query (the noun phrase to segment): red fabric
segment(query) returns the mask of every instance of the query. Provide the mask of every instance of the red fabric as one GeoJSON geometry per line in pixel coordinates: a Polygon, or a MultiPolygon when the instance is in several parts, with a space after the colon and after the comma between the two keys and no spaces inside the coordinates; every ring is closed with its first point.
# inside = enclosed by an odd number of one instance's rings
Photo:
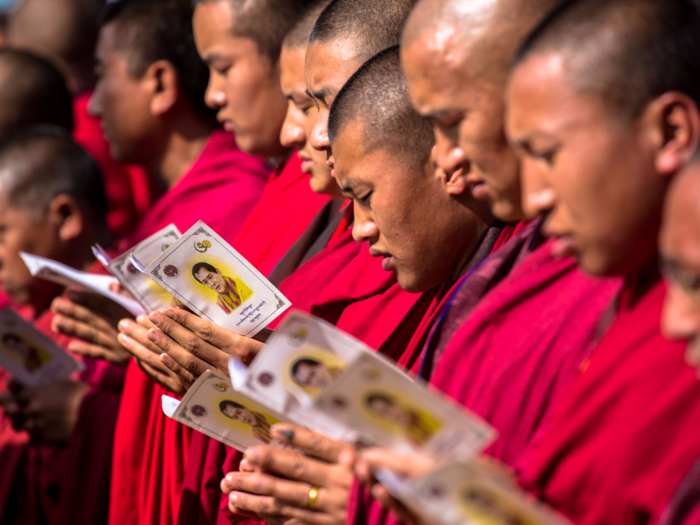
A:
{"type": "Polygon", "coordinates": [[[537,450],[520,476],[522,484],[580,525],[637,525],[655,522],[671,495],[700,453],[700,441],[697,437],[697,423],[700,416],[700,386],[694,370],[684,362],[685,342],[670,342],[661,335],[659,323],[665,291],[665,285],[660,280],[634,304],[624,299],[613,324],[594,352],[588,368],[580,375],[562,400],[537,450]]]}
{"type": "Polygon", "coordinates": [[[270,179],[258,204],[250,213],[233,245],[235,249],[264,275],[268,275],[277,263],[287,252],[330,197],[313,193],[309,186],[308,176],[301,171],[301,161],[295,152],[291,158],[277,169],[270,179]]]}
{"type": "MultiPolygon", "coordinates": [[[[115,438],[110,515],[110,524],[171,524],[175,521],[181,492],[191,433],[189,428],[167,418],[161,410],[161,396],[167,392],[157,385],[133,362],[128,367],[115,438]]],[[[184,178],[151,208],[131,238],[132,245],[158,231],[172,222],[183,232],[190,228],[197,220],[202,220],[225,239],[232,240],[262,193],[269,174],[263,161],[243,153],[236,147],[233,136],[218,131],[213,133],[203,153],[184,178]]]]}
{"type": "Polygon", "coordinates": [[[99,119],[88,114],[88,105],[93,92],[87,92],[74,97],[73,108],[75,125],[73,139],[90,153],[102,170],[103,174],[108,205],[107,216],[107,222],[111,231],[118,236],[129,235],[140,219],[153,201],[156,190],[152,187],[144,170],[134,166],[128,166],[117,162],[111,157],[109,145],[105,139],[101,129],[99,119]]]}

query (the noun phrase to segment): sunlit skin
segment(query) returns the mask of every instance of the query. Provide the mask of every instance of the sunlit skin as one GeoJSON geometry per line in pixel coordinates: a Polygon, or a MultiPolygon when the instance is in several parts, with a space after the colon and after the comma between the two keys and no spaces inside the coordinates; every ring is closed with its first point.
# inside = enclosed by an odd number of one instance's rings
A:
{"type": "Polygon", "coordinates": [[[444,24],[435,31],[428,31],[402,50],[402,63],[414,107],[423,116],[431,119],[435,130],[438,165],[448,173],[461,169],[465,172],[472,196],[477,199],[488,202],[494,215],[505,221],[521,220],[524,216],[520,206],[519,169],[517,157],[508,144],[503,127],[504,104],[502,88],[486,78],[470,75],[468,64],[472,57],[469,47],[456,42],[460,29],[450,24],[444,24]]]}
{"type": "Polygon", "coordinates": [[[115,39],[116,23],[110,23],[102,28],[96,50],[96,64],[95,71],[98,79],[89,106],[89,113],[100,118],[102,130],[109,144],[112,157],[118,160],[138,164],[147,164],[152,154],[149,139],[157,134],[157,124],[151,114],[150,83],[134,78],[129,73],[126,52],[115,50],[115,39]]]}
{"type": "Polygon", "coordinates": [[[263,157],[278,157],[286,154],[286,148],[279,143],[279,134],[287,109],[287,102],[280,89],[280,76],[279,63],[271,64],[268,58],[261,55],[255,42],[250,39],[234,35],[235,13],[231,4],[226,0],[198,2],[193,19],[195,41],[199,54],[209,67],[210,78],[205,100],[210,107],[218,111],[217,118],[227,131],[234,133],[238,145],[243,151],[263,157]]]}
{"type": "Polygon", "coordinates": [[[342,195],[327,163],[325,152],[314,149],[310,144],[309,137],[317,121],[319,112],[312,98],[307,94],[304,75],[306,48],[302,46],[294,49],[283,47],[280,60],[281,72],[281,88],[288,101],[287,113],[280,136],[280,141],[285,147],[297,149],[298,155],[302,161],[302,171],[311,175],[310,186],[315,193],[330,195],[342,199],[342,195]]]}
{"type": "Polygon", "coordinates": [[[223,411],[224,415],[241,423],[246,424],[250,426],[254,426],[258,423],[255,417],[249,409],[237,407],[229,403],[223,411]]]}
{"type": "Polygon", "coordinates": [[[349,79],[365,62],[356,55],[355,46],[352,41],[344,40],[335,40],[327,42],[314,42],[310,44],[307,50],[305,62],[305,82],[307,93],[312,97],[318,108],[317,120],[310,134],[309,140],[313,148],[326,153],[328,166],[334,169],[334,159],[328,133],[328,122],[330,109],[334,100],[342,88],[349,79]]]}
{"type": "Polygon", "coordinates": [[[479,204],[472,202],[469,210],[459,201],[467,196],[467,185],[460,171],[448,178],[443,171],[436,168],[432,157],[427,158],[421,173],[412,169],[383,148],[366,154],[362,145],[364,124],[358,120],[348,124],[334,141],[336,178],[345,196],[354,202],[353,238],[358,242],[370,242],[370,255],[382,258],[383,269],[396,273],[398,282],[403,289],[410,292],[426,291],[456,277],[478,245],[487,227],[487,210],[481,210],[482,223],[472,210],[478,210],[479,204]],[[468,228],[472,228],[473,235],[467,234],[468,228]],[[466,239],[466,243],[454,239],[466,239]]]}
{"type": "Polygon", "coordinates": [[[533,55],[517,68],[511,78],[507,96],[508,111],[507,126],[509,137],[522,160],[523,201],[530,214],[546,214],[543,232],[554,239],[553,252],[558,258],[574,254],[581,268],[593,275],[619,275],[634,276],[655,260],[663,197],[670,177],[682,166],[688,155],[685,110],[687,97],[671,94],[651,103],[639,118],[631,119],[618,115],[596,97],[576,93],[567,81],[564,58],[556,54],[533,55]],[[673,136],[665,136],[666,130],[677,130],[673,136]]]}
{"type": "Polygon", "coordinates": [[[295,381],[303,385],[320,389],[325,389],[331,384],[334,378],[328,367],[322,364],[314,365],[301,363],[296,369],[294,373],[294,377],[295,381]]]}
{"type": "Polygon", "coordinates": [[[218,293],[223,294],[227,293],[227,289],[226,282],[221,271],[217,269],[215,273],[202,268],[197,273],[195,277],[200,283],[218,293]]]}
{"type": "Polygon", "coordinates": [[[673,182],[666,201],[660,243],[661,252],[664,263],[667,289],[662,318],[662,329],[665,335],[672,339],[690,340],[686,356],[689,363],[700,370],[700,163],[694,162],[673,182]]]}

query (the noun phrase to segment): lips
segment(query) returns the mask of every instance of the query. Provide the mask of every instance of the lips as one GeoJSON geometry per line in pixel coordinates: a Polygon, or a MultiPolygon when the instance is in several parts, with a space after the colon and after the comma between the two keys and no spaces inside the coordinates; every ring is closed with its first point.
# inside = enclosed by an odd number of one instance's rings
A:
{"type": "Polygon", "coordinates": [[[314,164],[312,160],[306,160],[302,159],[301,168],[302,172],[306,174],[310,174],[312,172],[313,164],[314,164]]]}
{"type": "Polygon", "coordinates": [[[488,200],[488,187],[484,181],[480,180],[468,180],[469,189],[472,195],[475,199],[480,201],[484,201],[488,200]]]}
{"type": "Polygon", "coordinates": [[[385,271],[396,271],[396,268],[394,262],[393,256],[390,254],[373,249],[375,248],[370,248],[370,256],[377,258],[382,258],[382,266],[385,271]]]}
{"type": "Polygon", "coordinates": [[[553,237],[552,252],[553,257],[558,259],[562,259],[568,256],[573,254],[575,251],[575,238],[571,235],[561,235],[553,237]]]}

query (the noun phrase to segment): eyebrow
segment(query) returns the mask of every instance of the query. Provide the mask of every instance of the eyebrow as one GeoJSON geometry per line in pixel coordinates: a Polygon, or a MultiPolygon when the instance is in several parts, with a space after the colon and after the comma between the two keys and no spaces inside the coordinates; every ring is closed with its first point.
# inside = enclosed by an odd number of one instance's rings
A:
{"type": "Polygon", "coordinates": [[[329,96],[333,96],[337,95],[337,91],[326,86],[312,93],[307,88],[306,92],[309,96],[315,100],[325,100],[329,96]]]}
{"type": "Polygon", "coordinates": [[[230,59],[216,52],[211,52],[213,53],[208,53],[203,59],[205,63],[210,64],[211,62],[228,60],[230,59]]]}

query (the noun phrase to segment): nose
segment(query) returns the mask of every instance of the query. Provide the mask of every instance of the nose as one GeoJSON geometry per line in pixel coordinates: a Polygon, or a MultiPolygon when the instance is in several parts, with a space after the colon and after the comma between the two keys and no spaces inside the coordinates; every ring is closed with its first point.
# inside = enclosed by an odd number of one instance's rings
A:
{"type": "Polygon", "coordinates": [[[521,172],[520,170],[522,196],[521,197],[523,210],[527,219],[531,220],[549,211],[554,207],[556,200],[556,194],[553,188],[548,185],[540,170],[532,160],[525,158],[521,160],[521,172]]]}
{"type": "Polygon", "coordinates": [[[688,293],[675,283],[669,282],[663,308],[661,326],[663,334],[670,339],[678,340],[691,339],[697,337],[700,330],[700,309],[698,306],[698,301],[688,295],[688,293]]]}
{"type": "Polygon", "coordinates": [[[310,142],[313,148],[319,151],[326,151],[330,150],[331,146],[328,133],[328,117],[329,115],[327,110],[321,110],[311,133],[310,142]]]}
{"type": "Polygon", "coordinates": [[[459,169],[464,167],[468,164],[468,160],[464,152],[456,141],[449,137],[439,130],[436,129],[435,134],[436,142],[434,152],[435,160],[438,166],[443,169],[446,173],[453,173],[459,169]]]}
{"type": "Polygon", "coordinates": [[[287,148],[296,148],[301,149],[306,144],[307,138],[303,128],[296,122],[292,113],[294,109],[290,107],[288,111],[280,133],[280,143],[287,148]]]}
{"type": "Polygon", "coordinates": [[[205,104],[212,109],[216,110],[225,106],[227,102],[224,86],[224,79],[218,74],[214,72],[211,72],[209,81],[205,95],[205,104]]]}
{"type": "Polygon", "coordinates": [[[379,235],[379,229],[366,211],[362,210],[361,207],[354,203],[354,217],[353,230],[352,234],[355,241],[360,243],[377,239],[379,235]]]}

